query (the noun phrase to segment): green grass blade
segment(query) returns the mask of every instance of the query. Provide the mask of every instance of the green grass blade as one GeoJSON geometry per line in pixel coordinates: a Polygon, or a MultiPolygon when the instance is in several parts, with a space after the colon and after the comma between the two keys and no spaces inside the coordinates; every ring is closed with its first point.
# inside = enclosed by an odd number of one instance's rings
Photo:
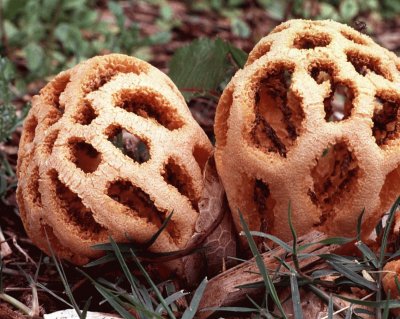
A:
{"type": "Polygon", "coordinates": [[[258,231],[250,231],[250,233],[254,238],[254,236],[259,237],[265,238],[270,240],[274,242],[280,246],[287,251],[287,252],[292,253],[292,247],[285,242],[275,236],[258,231]]]}
{"type": "Polygon", "coordinates": [[[371,270],[371,267],[365,265],[365,262],[360,262],[353,258],[354,259],[349,259],[349,257],[342,256],[331,253],[332,254],[319,254],[318,256],[326,261],[330,261],[341,265],[355,272],[358,272],[364,270],[371,270]]]}
{"type": "Polygon", "coordinates": [[[396,274],[395,279],[395,281],[398,293],[399,295],[400,291],[400,282],[398,277],[396,274]]]}
{"type": "Polygon", "coordinates": [[[250,248],[255,258],[258,267],[262,276],[266,290],[271,296],[275,304],[285,319],[287,317],[282,306],[275,288],[266,268],[260,253],[258,250],[254,240],[251,234],[247,224],[244,219],[242,214],[239,209],[239,215],[241,224],[246,237],[250,248]]]}
{"type": "Polygon", "coordinates": [[[363,319],[365,316],[362,315],[367,315],[367,318],[373,318],[375,314],[374,312],[360,307],[358,308],[354,307],[353,312],[355,314],[357,319],[363,319]],[[362,316],[359,316],[360,315],[362,316]]]}
{"type": "Polygon", "coordinates": [[[36,283],[37,287],[38,287],[45,291],[52,296],[66,305],[71,308],[73,308],[73,305],[62,298],[55,293],[51,290],[39,282],[36,283]]]}
{"type": "Polygon", "coordinates": [[[88,310],[90,306],[92,300],[92,296],[90,296],[88,300],[86,302],[82,311],[82,317],[80,318],[85,319],[86,319],[88,310]]]}
{"type": "Polygon", "coordinates": [[[126,310],[125,306],[133,307],[138,313],[142,313],[147,316],[146,318],[153,318],[164,319],[160,315],[146,309],[144,305],[140,303],[133,299],[131,299],[132,304],[128,305],[120,300],[118,296],[113,294],[112,290],[109,289],[103,286],[82,270],[77,268],[78,271],[92,282],[96,289],[115,310],[125,319],[138,319],[132,315],[126,310]]]}
{"type": "Polygon", "coordinates": [[[50,243],[47,232],[45,231],[46,238],[49,250],[51,254],[51,256],[55,265],[65,290],[65,292],[69,299],[72,306],[76,312],[80,319],[82,314],[80,309],[73,296],[73,294],[68,282],[64,269],[61,262],[58,260],[50,243]]]}
{"type": "MultiPolygon", "coordinates": [[[[101,244],[96,244],[91,246],[91,249],[96,250],[108,251],[112,251],[114,250],[112,245],[109,243],[99,243],[101,244]]],[[[118,246],[120,251],[123,252],[129,252],[132,248],[135,252],[137,249],[137,247],[133,247],[133,244],[131,243],[119,243],[118,246]]]]}
{"type": "Polygon", "coordinates": [[[88,263],[82,267],[88,268],[97,266],[105,264],[109,262],[115,261],[115,256],[109,253],[105,255],[88,263]]]}
{"type": "Polygon", "coordinates": [[[292,214],[291,203],[289,200],[288,211],[288,220],[290,229],[292,234],[293,240],[292,254],[292,258],[294,265],[297,271],[299,268],[299,263],[297,253],[297,234],[294,228],[292,221],[292,214]]]}
{"type": "Polygon", "coordinates": [[[145,306],[148,310],[153,312],[154,310],[153,303],[152,305],[151,299],[148,295],[147,289],[141,289],[139,288],[135,279],[130,271],[120,250],[117,243],[110,236],[110,243],[114,251],[114,253],[122,269],[125,276],[130,284],[132,293],[134,298],[141,304],[145,306]]]}
{"type": "Polygon", "coordinates": [[[353,306],[351,303],[346,313],[345,319],[352,319],[353,310],[353,306]]]}
{"type": "Polygon", "coordinates": [[[250,312],[250,313],[254,312],[258,312],[258,309],[254,308],[244,307],[209,307],[201,310],[199,311],[201,312],[208,311],[235,312],[242,313],[246,313],[250,312]]]}
{"type": "Polygon", "coordinates": [[[357,220],[357,228],[356,226],[357,233],[356,237],[357,241],[361,241],[361,234],[362,220],[365,213],[365,208],[363,208],[357,220]]]}
{"type": "MultiPolygon", "coordinates": [[[[181,298],[189,294],[187,293],[182,290],[174,293],[165,298],[165,301],[167,305],[170,305],[181,298]]],[[[159,304],[156,309],[155,312],[161,314],[164,309],[162,305],[160,304],[159,304]]]]}
{"type": "Polygon", "coordinates": [[[265,282],[262,280],[258,281],[256,281],[251,283],[235,286],[235,288],[240,289],[254,289],[258,288],[265,287],[265,282]]]}
{"type": "Polygon", "coordinates": [[[326,262],[333,267],[335,269],[341,274],[353,282],[365,287],[373,291],[377,291],[378,289],[377,285],[374,283],[366,279],[347,267],[339,263],[328,261],[326,262]]]}
{"type": "Polygon", "coordinates": [[[136,264],[150,285],[157,297],[171,319],[176,319],[175,316],[162,295],[158,288],[152,280],[147,272],[144,268],[135,254],[133,250],[131,250],[131,253],[136,264]]]}
{"type": "Polygon", "coordinates": [[[379,262],[375,253],[366,245],[361,241],[357,241],[355,245],[361,252],[365,258],[373,264],[375,268],[379,268],[379,262]]]}
{"type": "MultiPolygon", "coordinates": [[[[388,239],[390,233],[392,228],[392,225],[394,221],[395,214],[399,206],[400,202],[400,196],[399,196],[391,208],[389,214],[383,233],[380,249],[379,262],[379,270],[382,270],[384,266],[385,261],[385,257],[388,239]]],[[[378,277],[378,281],[377,284],[379,288],[376,295],[376,302],[381,302],[382,296],[382,273],[379,273],[378,277]]],[[[381,314],[377,309],[376,316],[379,319],[381,318],[381,314]]]]}
{"type": "Polygon", "coordinates": [[[333,306],[333,301],[332,296],[331,294],[329,298],[328,309],[328,319],[333,319],[333,315],[334,311],[333,306]]]}
{"type": "Polygon", "coordinates": [[[296,273],[292,270],[291,274],[290,275],[290,282],[292,299],[294,314],[294,318],[297,319],[302,319],[303,317],[299,289],[296,273]]]}
{"type": "Polygon", "coordinates": [[[400,308],[400,300],[391,300],[371,301],[350,298],[343,296],[339,295],[335,295],[335,297],[342,299],[351,303],[368,307],[380,309],[385,309],[383,308],[388,307],[389,309],[400,308]]]}
{"type": "Polygon", "coordinates": [[[134,287],[136,287],[136,282],[131,273],[120,250],[118,246],[112,237],[110,237],[109,240],[111,245],[112,245],[114,252],[115,255],[118,261],[125,276],[130,284],[132,291],[134,290],[134,287]]]}
{"type": "Polygon", "coordinates": [[[395,215],[396,212],[400,204],[400,195],[396,200],[393,206],[391,207],[389,215],[386,226],[385,227],[380,249],[380,255],[379,262],[380,268],[382,268],[384,263],[385,255],[387,244],[388,239],[394,219],[395,215]]]}
{"type": "Polygon", "coordinates": [[[165,230],[168,225],[168,224],[172,217],[174,212],[172,211],[163,222],[161,226],[157,231],[157,232],[153,234],[151,238],[146,242],[144,244],[144,249],[146,249],[153,245],[156,240],[157,240],[161,233],[165,230]]]}
{"type": "Polygon", "coordinates": [[[262,311],[262,309],[251,297],[247,294],[246,293],[246,298],[260,311],[262,311]]]}
{"type": "Polygon", "coordinates": [[[298,246],[298,250],[299,252],[307,248],[316,244],[331,245],[343,245],[348,243],[354,241],[354,238],[340,237],[333,237],[315,242],[302,245],[298,246]]]}
{"type": "Polygon", "coordinates": [[[389,290],[387,297],[388,299],[386,301],[385,306],[383,310],[383,314],[382,319],[388,319],[389,317],[389,309],[388,300],[390,300],[390,292],[389,290]]]}
{"type": "Polygon", "coordinates": [[[327,269],[319,269],[321,270],[317,270],[313,272],[312,272],[311,276],[313,279],[317,279],[323,277],[334,275],[336,275],[339,273],[335,270],[327,269]]]}
{"type": "Polygon", "coordinates": [[[400,256],[400,249],[398,250],[390,256],[387,260],[388,261],[394,260],[395,259],[400,256]]]}
{"type": "Polygon", "coordinates": [[[192,319],[194,318],[198,308],[203,295],[205,289],[208,282],[207,278],[206,276],[197,288],[191,301],[190,306],[186,309],[181,318],[182,319],[192,319]]]}
{"type": "Polygon", "coordinates": [[[291,234],[292,232],[293,242],[296,243],[297,243],[297,234],[294,228],[292,221],[292,217],[291,202],[289,202],[288,209],[288,220],[290,228],[291,234]]]}
{"type": "Polygon", "coordinates": [[[118,301],[117,301],[115,296],[113,296],[110,292],[105,289],[102,289],[100,285],[95,285],[95,287],[99,292],[116,311],[125,319],[135,319],[137,318],[127,311],[118,301]]]}

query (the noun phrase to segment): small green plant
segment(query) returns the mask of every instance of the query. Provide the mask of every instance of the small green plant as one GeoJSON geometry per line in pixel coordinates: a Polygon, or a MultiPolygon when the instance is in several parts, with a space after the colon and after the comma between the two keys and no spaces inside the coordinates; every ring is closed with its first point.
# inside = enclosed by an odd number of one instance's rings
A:
{"type": "Polygon", "coordinates": [[[10,84],[15,80],[15,71],[14,67],[10,61],[6,58],[0,56],[0,143],[3,143],[7,141],[15,130],[21,124],[23,120],[23,116],[18,116],[15,108],[12,102],[13,97],[10,84]]]}
{"type": "MultiPolygon", "coordinates": [[[[21,91],[26,91],[28,83],[57,73],[95,55],[111,52],[119,52],[144,58],[149,58],[148,54],[143,56],[143,50],[155,44],[165,44],[171,39],[169,28],[174,26],[166,24],[162,31],[148,36],[141,35],[139,25],[134,22],[127,20],[124,9],[119,1],[107,1],[108,8],[112,15],[113,21],[104,21],[101,17],[101,12],[96,9],[96,1],[90,0],[79,1],[61,0],[5,0],[0,7],[0,34],[2,41],[0,45],[0,54],[9,57],[15,65],[22,62],[14,59],[18,56],[22,56],[24,66],[29,70],[17,71],[17,85],[21,91]]],[[[168,19],[166,15],[159,17],[160,23],[168,19]]]]}
{"type": "Polygon", "coordinates": [[[243,67],[247,58],[247,54],[243,51],[229,43],[219,39],[214,40],[203,38],[194,41],[176,51],[170,63],[170,70],[169,75],[178,87],[187,100],[201,96],[209,98],[217,101],[222,91],[233,75],[236,70],[243,67]]]}
{"type": "Polygon", "coordinates": [[[385,0],[381,1],[375,0],[362,1],[354,0],[324,0],[320,1],[304,0],[285,0],[281,1],[265,0],[258,0],[257,2],[267,10],[272,17],[278,20],[293,18],[318,19],[331,19],[346,23],[350,23],[358,17],[367,15],[371,13],[375,14],[381,19],[393,17],[400,12],[400,5],[397,1],[385,0]]]}
{"type": "Polygon", "coordinates": [[[238,37],[243,38],[249,38],[251,34],[251,30],[249,26],[242,16],[242,7],[246,4],[246,0],[209,0],[205,1],[191,1],[191,7],[193,10],[202,12],[206,13],[210,11],[214,11],[223,17],[228,19],[230,23],[232,35],[233,34],[238,37]]]}
{"type": "MultiPolygon", "coordinates": [[[[11,84],[15,79],[15,72],[14,67],[8,59],[0,56],[0,146],[9,140],[12,134],[18,126],[20,126],[26,114],[28,107],[25,107],[18,115],[15,107],[12,103],[13,95],[11,89],[11,84]]],[[[8,160],[7,154],[0,147],[0,196],[1,198],[17,185],[15,173],[8,160]]]]}

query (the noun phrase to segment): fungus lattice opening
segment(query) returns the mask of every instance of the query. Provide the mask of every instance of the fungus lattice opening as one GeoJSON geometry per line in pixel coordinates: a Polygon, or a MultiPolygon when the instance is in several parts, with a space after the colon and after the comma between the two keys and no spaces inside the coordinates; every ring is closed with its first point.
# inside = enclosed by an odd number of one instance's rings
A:
{"type": "Polygon", "coordinates": [[[346,201],[345,197],[355,192],[356,183],[360,171],[356,157],[352,153],[345,142],[340,142],[328,146],[317,160],[316,165],[311,169],[311,174],[313,181],[313,188],[308,190],[308,194],[312,202],[320,208],[322,213],[318,226],[324,225],[326,221],[330,219],[340,201],[346,201]]]}
{"type": "Polygon", "coordinates": [[[377,57],[370,56],[354,50],[352,50],[347,52],[347,57],[348,61],[352,64],[357,72],[361,75],[366,76],[368,73],[373,72],[387,79],[392,80],[390,75],[386,72],[381,65],[380,59],[377,57]]]}
{"type": "Polygon", "coordinates": [[[255,99],[255,120],[251,135],[254,144],[260,148],[267,152],[277,152],[284,158],[296,139],[300,135],[301,127],[304,116],[300,99],[290,88],[291,82],[292,71],[281,68],[280,70],[270,75],[265,79],[261,81],[255,99]]]}
{"type": "Polygon", "coordinates": [[[152,95],[126,90],[119,92],[117,100],[115,101],[115,105],[126,110],[127,112],[131,112],[141,117],[152,120],[165,127],[169,130],[173,130],[181,128],[184,124],[184,123],[173,109],[162,97],[154,92],[152,95]]]}
{"type": "Polygon", "coordinates": [[[49,155],[52,153],[54,146],[55,142],[57,139],[59,134],[59,130],[55,130],[51,132],[46,137],[44,141],[44,149],[45,153],[49,155]]]}
{"type": "Polygon", "coordinates": [[[36,127],[38,126],[38,120],[33,116],[32,116],[26,120],[25,128],[24,129],[25,133],[24,135],[25,139],[25,143],[30,143],[34,140],[35,136],[36,127]]]}
{"type": "Polygon", "coordinates": [[[28,190],[30,193],[32,197],[32,203],[33,205],[41,207],[42,205],[42,198],[41,194],[39,190],[39,179],[40,181],[39,168],[35,166],[32,171],[30,176],[28,190]]]}
{"type": "Polygon", "coordinates": [[[276,202],[272,197],[270,192],[269,185],[260,179],[256,179],[254,184],[254,188],[253,197],[255,203],[261,219],[260,231],[267,233],[273,229],[275,217],[274,213],[274,209],[276,202]]]}
{"type": "Polygon", "coordinates": [[[348,86],[343,84],[331,82],[331,94],[326,98],[324,100],[325,120],[329,122],[334,122],[344,120],[350,117],[352,110],[354,106],[353,103],[354,95],[352,89],[348,86]]]}
{"type": "Polygon", "coordinates": [[[151,157],[148,142],[142,139],[136,135],[129,132],[118,125],[111,125],[106,131],[106,135],[108,136],[108,140],[124,154],[136,162],[140,164],[148,161],[151,157]]]}
{"type": "Polygon", "coordinates": [[[298,49],[313,49],[317,47],[325,47],[329,45],[331,41],[331,37],[328,34],[324,33],[299,33],[294,40],[293,44],[293,48],[294,47],[298,49]]]}
{"type": "Polygon", "coordinates": [[[97,236],[106,230],[103,227],[95,221],[92,211],[85,206],[79,196],[68,187],[59,179],[59,174],[54,170],[49,171],[49,178],[56,195],[56,201],[60,211],[62,212],[67,222],[80,229],[81,237],[90,238],[97,236]]]}
{"type": "Polygon", "coordinates": [[[270,51],[271,47],[271,43],[264,43],[261,47],[257,47],[256,51],[251,53],[249,56],[247,63],[249,65],[251,64],[258,59],[265,55],[270,51]]]}
{"type": "Polygon", "coordinates": [[[55,235],[53,227],[47,224],[42,224],[40,229],[42,234],[41,234],[43,239],[44,238],[46,242],[46,249],[48,249],[47,241],[52,244],[51,245],[52,249],[56,252],[69,252],[67,253],[71,256],[68,257],[72,257],[72,253],[68,248],[61,244],[61,243],[57,236],[55,235]]]}
{"type": "Polygon", "coordinates": [[[228,120],[233,101],[233,87],[229,87],[225,89],[225,90],[219,102],[218,107],[218,112],[216,113],[215,122],[216,123],[215,128],[215,134],[217,137],[218,142],[221,147],[226,146],[227,138],[228,124],[228,120]]]}
{"type": "Polygon", "coordinates": [[[193,155],[202,173],[204,171],[206,163],[211,154],[210,153],[205,147],[199,145],[195,145],[193,151],[193,155]]]}
{"type": "Polygon", "coordinates": [[[195,192],[194,191],[191,178],[190,176],[174,159],[170,158],[164,167],[162,175],[166,183],[171,185],[177,189],[179,193],[188,198],[192,206],[197,212],[198,208],[198,204],[195,192]]]}
{"type": "Polygon", "coordinates": [[[363,45],[367,45],[367,42],[358,34],[350,30],[341,30],[340,32],[344,37],[350,41],[351,41],[357,44],[363,45]]]}
{"type": "Polygon", "coordinates": [[[97,65],[90,75],[87,80],[88,85],[84,88],[84,92],[87,94],[91,92],[96,91],[109,82],[112,78],[120,73],[129,73],[140,74],[142,70],[143,72],[147,72],[147,68],[145,64],[141,65],[141,68],[133,64],[118,63],[118,61],[107,60],[109,61],[104,61],[101,65],[97,65]]]}
{"type": "MultiPolygon", "coordinates": [[[[164,213],[158,210],[154,203],[146,193],[138,187],[134,185],[129,181],[125,180],[118,180],[109,184],[107,191],[108,196],[117,202],[129,209],[130,213],[141,218],[158,227],[160,227],[165,220],[166,217],[164,213]]],[[[174,221],[170,220],[168,223],[167,228],[168,233],[175,239],[178,234],[177,227],[174,221]]]]}
{"type": "Polygon", "coordinates": [[[398,138],[399,136],[400,127],[399,123],[400,117],[399,111],[400,101],[400,96],[396,101],[392,98],[388,98],[384,93],[380,93],[376,95],[374,103],[373,126],[372,131],[375,138],[377,144],[381,147],[388,144],[391,141],[398,138]]]}
{"type": "Polygon", "coordinates": [[[74,138],[74,139],[70,140],[69,144],[72,156],[72,160],[78,168],[80,168],[83,172],[88,173],[93,173],[97,168],[101,162],[101,154],[91,145],[82,140],[74,138]]]}
{"type": "Polygon", "coordinates": [[[65,73],[60,76],[55,78],[51,84],[53,90],[52,95],[52,99],[51,104],[54,108],[58,110],[59,114],[59,118],[64,113],[64,109],[65,107],[60,101],[60,97],[61,95],[65,90],[67,86],[70,81],[70,75],[69,73],[65,73]]]}
{"type": "Polygon", "coordinates": [[[77,113],[75,114],[74,119],[78,124],[85,125],[89,125],[98,115],[93,107],[89,101],[85,99],[83,103],[82,107],[79,108],[77,113]]]}

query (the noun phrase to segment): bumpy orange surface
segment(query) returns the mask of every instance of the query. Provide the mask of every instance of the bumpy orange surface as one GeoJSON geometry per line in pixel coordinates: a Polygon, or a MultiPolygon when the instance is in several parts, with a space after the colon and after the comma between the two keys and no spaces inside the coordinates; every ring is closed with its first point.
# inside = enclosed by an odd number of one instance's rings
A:
{"type": "Polygon", "coordinates": [[[400,60],[396,55],[374,43],[372,39],[345,25],[331,21],[316,21],[292,20],[280,25],[258,43],[250,54],[244,69],[238,71],[225,90],[217,108],[215,127],[216,137],[216,160],[218,171],[223,182],[236,225],[240,230],[239,209],[242,213],[251,229],[265,231],[286,239],[291,239],[288,220],[288,206],[291,202],[293,224],[298,233],[303,234],[314,228],[324,231],[331,235],[350,236],[355,235],[357,218],[365,207],[363,230],[366,236],[400,193],[400,126],[399,117],[400,95],[400,60]]]}
{"type": "Polygon", "coordinates": [[[208,138],[192,117],[181,94],[167,76],[147,63],[128,56],[114,54],[93,58],[57,75],[33,100],[32,107],[25,122],[19,151],[18,170],[19,184],[17,192],[17,198],[23,223],[32,240],[44,251],[48,251],[46,233],[54,249],[59,256],[81,265],[99,254],[89,247],[96,243],[108,241],[108,235],[120,242],[131,240],[142,243],[148,240],[157,231],[167,215],[173,211],[173,217],[167,228],[150,248],[154,252],[164,252],[185,248],[195,230],[195,224],[198,217],[198,204],[203,188],[202,170],[212,150],[208,138]]]}

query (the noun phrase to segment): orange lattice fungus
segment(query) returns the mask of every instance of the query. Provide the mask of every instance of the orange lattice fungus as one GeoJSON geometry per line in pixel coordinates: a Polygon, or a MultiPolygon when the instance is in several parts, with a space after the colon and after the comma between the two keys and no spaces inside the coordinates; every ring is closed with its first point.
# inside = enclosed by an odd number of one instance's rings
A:
{"type": "Polygon", "coordinates": [[[25,122],[19,150],[18,171],[19,182],[17,197],[23,223],[32,240],[44,251],[48,251],[46,232],[54,249],[59,256],[80,265],[99,254],[90,247],[98,242],[107,242],[110,235],[118,242],[132,240],[141,243],[149,240],[172,211],[172,220],[149,250],[156,252],[174,251],[185,248],[195,231],[195,225],[198,218],[198,203],[203,190],[203,168],[213,148],[207,137],[193,118],[182,96],[168,77],[147,63],[132,57],[113,54],[93,58],[59,74],[33,100],[32,107],[25,122]]]}
{"type": "Polygon", "coordinates": [[[216,162],[236,224],[240,228],[238,209],[242,212],[251,229],[265,231],[286,239],[291,239],[288,220],[288,206],[291,202],[293,224],[298,233],[303,234],[313,229],[318,229],[332,235],[351,236],[355,234],[357,218],[365,207],[363,231],[365,235],[371,231],[384,212],[388,209],[400,192],[400,126],[399,117],[400,95],[400,82],[399,57],[374,43],[372,39],[345,25],[331,21],[315,21],[293,20],[280,25],[258,43],[250,54],[244,69],[238,71],[225,90],[217,108],[215,128],[216,136],[216,162]]]}

